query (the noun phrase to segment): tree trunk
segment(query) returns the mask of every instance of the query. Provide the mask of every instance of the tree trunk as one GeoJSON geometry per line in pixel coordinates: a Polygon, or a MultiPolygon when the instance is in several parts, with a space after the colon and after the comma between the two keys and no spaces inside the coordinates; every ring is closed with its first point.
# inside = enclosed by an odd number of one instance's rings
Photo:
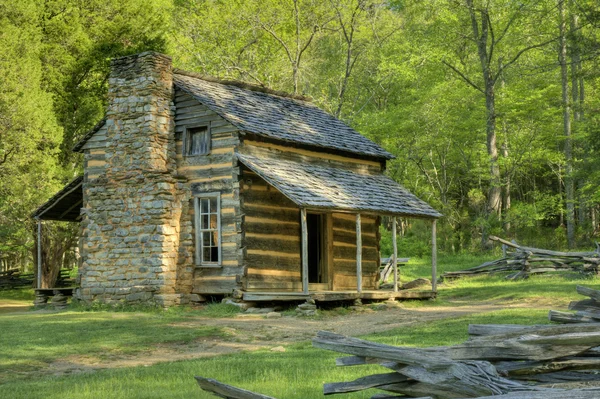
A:
{"type": "Polygon", "coordinates": [[[500,171],[498,163],[498,153],[496,133],[495,83],[494,77],[490,68],[489,57],[487,46],[489,30],[487,9],[481,10],[481,33],[479,27],[472,0],[465,0],[470,13],[473,35],[476,40],[483,78],[484,84],[484,94],[486,102],[486,141],[488,154],[490,165],[490,180],[489,185],[487,210],[488,214],[495,214],[500,217],[501,215],[501,184],[500,171]]]}
{"type": "Polygon", "coordinates": [[[565,183],[566,205],[567,243],[569,248],[573,248],[575,244],[575,239],[574,188],[572,150],[571,121],[571,106],[569,96],[569,88],[567,62],[566,16],[564,0],[558,0],[559,18],[560,16],[559,29],[560,35],[559,58],[561,69],[562,102],[563,110],[563,130],[565,138],[564,152],[565,156],[565,183]]]}

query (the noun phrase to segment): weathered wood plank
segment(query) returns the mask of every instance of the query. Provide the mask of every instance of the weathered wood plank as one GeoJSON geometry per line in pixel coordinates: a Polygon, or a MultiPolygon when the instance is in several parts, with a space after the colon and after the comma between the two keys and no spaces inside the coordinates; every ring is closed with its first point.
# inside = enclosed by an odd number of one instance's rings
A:
{"type": "Polygon", "coordinates": [[[247,233],[242,244],[249,249],[270,250],[275,250],[279,252],[299,254],[301,253],[301,245],[299,241],[293,241],[281,239],[269,238],[261,238],[250,236],[247,233]]]}
{"type": "Polygon", "coordinates": [[[377,387],[383,385],[388,385],[394,383],[404,382],[408,380],[406,376],[393,372],[394,373],[375,374],[364,377],[348,382],[328,383],[324,384],[323,391],[324,395],[328,395],[342,393],[354,392],[377,387]]]}
{"type": "Polygon", "coordinates": [[[301,263],[300,256],[294,257],[285,257],[268,254],[261,254],[249,253],[246,257],[246,264],[249,268],[266,269],[286,270],[301,271],[301,263]]]}
{"type": "Polygon", "coordinates": [[[195,378],[201,388],[205,391],[213,393],[216,396],[228,399],[277,399],[272,397],[260,394],[225,384],[213,379],[196,376],[195,378]]]}

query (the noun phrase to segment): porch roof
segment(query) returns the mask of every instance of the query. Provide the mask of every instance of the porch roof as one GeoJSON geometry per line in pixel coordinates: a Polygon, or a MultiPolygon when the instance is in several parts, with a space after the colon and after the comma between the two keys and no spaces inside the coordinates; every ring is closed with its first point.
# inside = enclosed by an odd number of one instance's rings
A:
{"type": "Polygon", "coordinates": [[[340,210],[435,219],[443,216],[425,202],[421,200],[390,178],[382,174],[373,175],[357,173],[344,169],[277,159],[263,158],[237,153],[240,162],[273,186],[300,207],[315,209],[340,210]]]}
{"type": "Polygon", "coordinates": [[[83,176],[79,176],[70,182],[62,189],[46,202],[39,207],[32,215],[35,218],[43,220],[76,221],[80,218],[80,210],[83,200],[83,193],[82,188],[83,176]]]}

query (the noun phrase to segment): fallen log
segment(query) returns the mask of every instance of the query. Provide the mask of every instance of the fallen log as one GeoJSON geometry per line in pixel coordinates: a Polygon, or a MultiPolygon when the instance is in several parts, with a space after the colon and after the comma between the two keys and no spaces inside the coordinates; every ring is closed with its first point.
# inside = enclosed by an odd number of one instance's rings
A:
{"type": "Polygon", "coordinates": [[[577,293],[578,293],[584,296],[587,296],[596,301],[600,301],[600,291],[579,285],[577,285],[576,288],[577,293]]]}
{"type": "Polygon", "coordinates": [[[497,370],[503,375],[514,377],[526,375],[539,374],[561,371],[589,370],[600,369],[600,358],[594,357],[567,357],[565,358],[541,362],[542,361],[529,362],[515,361],[494,363],[497,370]]]}
{"type": "Polygon", "coordinates": [[[246,390],[225,384],[213,379],[205,378],[198,376],[194,376],[201,388],[205,391],[212,393],[216,396],[228,399],[277,399],[272,397],[256,393],[246,390]]]}
{"type": "MultiPolygon", "coordinates": [[[[386,385],[381,384],[381,377],[377,377],[378,388],[392,392],[408,395],[413,397],[427,395],[442,399],[459,397],[463,395],[474,397],[491,394],[496,395],[517,390],[529,391],[537,389],[507,379],[499,375],[493,365],[486,361],[466,360],[453,360],[446,356],[446,351],[451,348],[431,348],[425,349],[397,347],[375,343],[328,332],[320,331],[312,342],[314,347],[365,357],[370,357],[382,359],[381,365],[395,371],[399,374],[408,378],[404,381],[390,383],[386,385]]],[[[346,383],[353,387],[360,385],[363,381],[346,383]]],[[[329,389],[328,393],[337,393],[329,389]]]]}
{"type": "Polygon", "coordinates": [[[371,375],[347,382],[329,383],[324,384],[324,388],[323,391],[324,395],[353,392],[374,388],[386,385],[404,382],[408,382],[408,377],[398,373],[394,372],[393,373],[379,374],[371,375]]]}
{"type": "Polygon", "coordinates": [[[580,273],[598,273],[600,262],[600,252],[562,252],[522,246],[491,235],[489,239],[503,244],[503,258],[487,262],[475,267],[465,270],[442,273],[442,278],[457,278],[469,275],[474,275],[500,273],[508,273],[507,279],[512,280],[526,279],[532,274],[540,274],[552,272],[573,271],[580,273]],[[510,247],[512,251],[505,250],[510,247]]]}
{"type": "Polygon", "coordinates": [[[573,313],[550,310],[549,313],[549,320],[552,321],[565,324],[570,323],[596,323],[600,322],[600,313],[580,311],[573,313]]]}
{"type": "Polygon", "coordinates": [[[575,301],[569,302],[568,309],[572,310],[595,311],[600,312],[600,302],[596,301],[592,299],[585,299],[587,300],[575,301]]]}
{"type": "MultiPolygon", "coordinates": [[[[552,389],[549,389],[538,392],[515,392],[507,394],[495,396],[480,397],[479,399],[598,399],[600,392],[596,389],[578,389],[572,390],[552,389]]],[[[460,399],[469,399],[465,397],[460,399]]]]}

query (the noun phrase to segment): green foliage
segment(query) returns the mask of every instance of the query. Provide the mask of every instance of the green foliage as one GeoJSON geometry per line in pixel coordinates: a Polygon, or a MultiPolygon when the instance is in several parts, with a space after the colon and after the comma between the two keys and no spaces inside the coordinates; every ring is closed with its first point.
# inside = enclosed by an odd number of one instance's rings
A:
{"type": "Polygon", "coordinates": [[[32,304],[34,299],[34,293],[33,289],[29,288],[19,288],[15,289],[0,289],[0,300],[18,300],[27,301],[32,304]]]}

